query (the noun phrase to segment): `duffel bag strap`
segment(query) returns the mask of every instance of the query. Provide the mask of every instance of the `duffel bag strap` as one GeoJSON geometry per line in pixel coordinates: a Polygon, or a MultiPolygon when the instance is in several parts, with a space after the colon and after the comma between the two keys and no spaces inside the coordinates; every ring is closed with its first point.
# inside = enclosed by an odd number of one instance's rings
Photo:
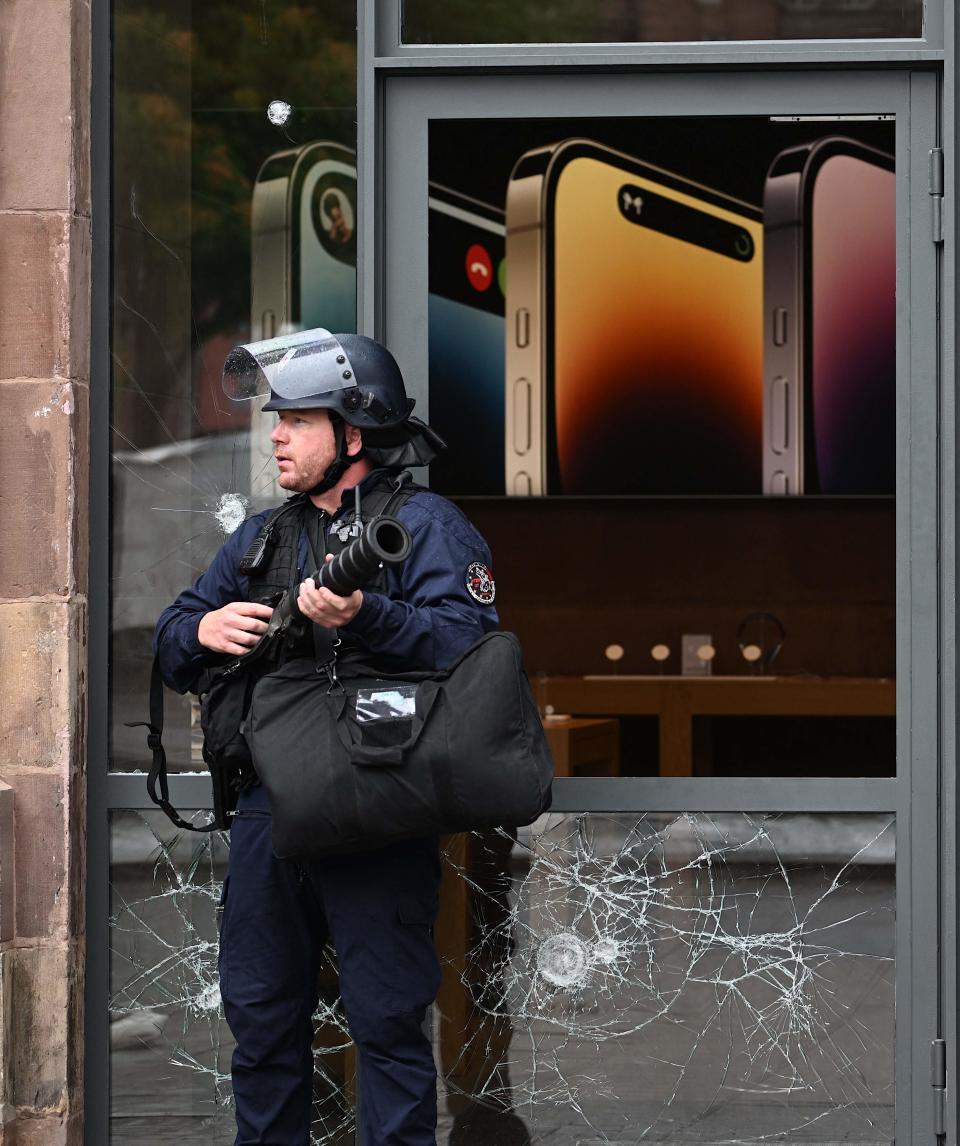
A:
{"type": "Polygon", "coordinates": [[[147,791],[153,803],[160,807],[172,822],[178,827],[195,832],[208,832],[218,829],[217,821],[198,826],[185,820],[169,800],[166,753],[162,741],[164,714],[163,683],[159,663],[159,657],[155,655],[152,665],[149,700],[150,720],[125,722],[127,727],[144,727],[148,728],[147,745],[152,752],[152,761],[147,780],[147,791]],[[160,795],[156,794],[158,783],[160,795]]]}

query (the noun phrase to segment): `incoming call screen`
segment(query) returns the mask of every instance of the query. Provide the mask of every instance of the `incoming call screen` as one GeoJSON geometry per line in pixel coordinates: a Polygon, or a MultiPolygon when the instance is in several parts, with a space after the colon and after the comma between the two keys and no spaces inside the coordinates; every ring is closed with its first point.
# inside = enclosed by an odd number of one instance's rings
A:
{"type": "Polygon", "coordinates": [[[448,448],[430,466],[431,486],[442,493],[495,495],[504,493],[504,227],[432,196],[429,217],[429,298],[428,302],[429,422],[448,443],[448,448]]]}

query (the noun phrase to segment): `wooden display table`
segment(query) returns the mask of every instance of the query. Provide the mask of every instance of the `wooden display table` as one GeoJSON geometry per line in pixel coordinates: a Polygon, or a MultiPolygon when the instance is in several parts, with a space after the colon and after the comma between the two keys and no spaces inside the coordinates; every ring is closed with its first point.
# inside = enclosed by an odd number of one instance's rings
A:
{"type": "Polygon", "coordinates": [[[595,776],[616,776],[619,772],[619,722],[613,719],[555,718],[547,717],[544,721],[544,727],[555,765],[555,775],[559,777],[574,776],[580,774],[595,776]]]}
{"type": "Polygon", "coordinates": [[[693,776],[693,718],[702,716],[894,716],[896,683],[893,678],[818,677],[808,676],[784,677],[583,676],[541,678],[539,696],[557,712],[583,716],[653,715],[659,718],[659,774],[663,776],[693,776]]]}

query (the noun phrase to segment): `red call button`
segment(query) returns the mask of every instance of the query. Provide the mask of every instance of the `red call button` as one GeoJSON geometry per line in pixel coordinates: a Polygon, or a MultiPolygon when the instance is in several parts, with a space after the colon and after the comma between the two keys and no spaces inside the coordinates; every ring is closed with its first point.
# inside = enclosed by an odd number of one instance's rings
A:
{"type": "Polygon", "coordinates": [[[483,246],[474,243],[467,249],[465,264],[467,277],[470,284],[476,291],[485,291],[490,287],[493,277],[493,270],[491,257],[483,246]]]}

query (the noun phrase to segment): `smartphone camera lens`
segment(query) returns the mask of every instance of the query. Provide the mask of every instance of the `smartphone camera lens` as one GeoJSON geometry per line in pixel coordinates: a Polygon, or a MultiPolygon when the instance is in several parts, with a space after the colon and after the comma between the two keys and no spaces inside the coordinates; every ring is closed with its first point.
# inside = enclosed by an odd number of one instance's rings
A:
{"type": "Polygon", "coordinates": [[[734,251],[737,257],[745,261],[747,261],[752,258],[754,251],[754,243],[749,233],[743,230],[739,230],[734,239],[734,251]]]}

